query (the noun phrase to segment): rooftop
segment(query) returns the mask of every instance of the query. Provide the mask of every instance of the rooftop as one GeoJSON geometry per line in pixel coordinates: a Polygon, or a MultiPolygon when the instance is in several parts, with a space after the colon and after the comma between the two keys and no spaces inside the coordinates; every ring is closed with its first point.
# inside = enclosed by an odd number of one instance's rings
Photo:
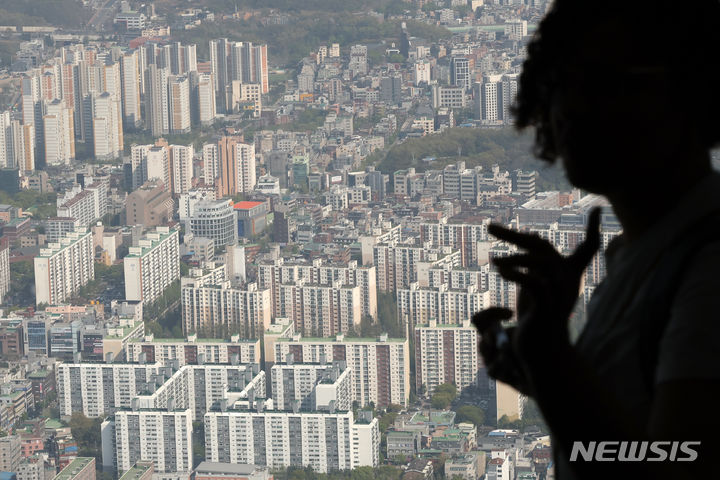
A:
{"type": "Polygon", "coordinates": [[[242,201],[234,204],[234,209],[239,210],[247,210],[258,206],[263,204],[263,202],[253,201],[242,201]]]}
{"type": "Polygon", "coordinates": [[[75,477],[80,471],[86,467],[91,463],[95,461],[95,457],[77,457],[62,470],[53,480],[69,480],[75,477]]]}
{"type": "Polygon", "coordinates": [[[123,474],[120,478],[120,480],[134,480],[140,478],[144,474],[151,468],[152,464],[149,463],[145,465],[140,465],[136,464],[123,474]]]}

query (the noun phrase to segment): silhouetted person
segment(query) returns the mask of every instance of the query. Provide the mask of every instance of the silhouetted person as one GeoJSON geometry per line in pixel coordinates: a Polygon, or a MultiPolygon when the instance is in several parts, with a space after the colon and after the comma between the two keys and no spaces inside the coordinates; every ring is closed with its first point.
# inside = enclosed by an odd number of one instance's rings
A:
{"type": "MultiPolygon", "coordinates": [[[[552,433],[557,477],[561,480],[595,478],[720,478],[719,451],[720,421],[717,405],[720,389],[720,175],[711,169],[709,150],[720,141],[720,5],[717,0],[674,2],[663,0],[611,1],[556,0],[529,45],[514,109],[518,128],[535,127],[537,155],[550,162],[560,159],[572,185],[607,197],[624,230],[606,249],[607,276],[597,288],[588,307],[588,321],[577,342],[570,341],[567,322],[577,298],[583,271],[599,247],[599,211],[590,214],[586,240],[570,257],[564,257],[539,236],[515,232],[496,225],[489,228],[491,235],[520,247],[522,253],[493,261],[499,272],[520,287],[516,327],[504,328],[499,324],[513,315],[508,309],[492,308],[478,313],[472,319],[482,334],[480,349],[490,375],[513,386],[535,399],[552,433]],[[574,442],[626,441],[702,441],[690,448],[699,454],[697,461],[627,462],[570,461],[574,442]]],[[[667,444],[655,444],[653,451],[636,450],[632,456],[660,458],[659,449],[670,458],[693,458],[686,450],[667,444]]],[[[618,458],[611,443],[600,457],[618,458]]]]}

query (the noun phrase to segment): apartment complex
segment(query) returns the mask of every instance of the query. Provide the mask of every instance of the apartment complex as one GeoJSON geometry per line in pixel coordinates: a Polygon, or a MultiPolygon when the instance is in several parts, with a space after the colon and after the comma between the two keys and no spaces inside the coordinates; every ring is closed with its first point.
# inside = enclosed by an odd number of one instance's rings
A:
{"type": "Polygon", "coordinates": [[[179,226],[159,226],[153,231],[146,234],[139,242],[138,247],[130,247],[128,255],[124,258],[125,292],[126,300],[142,301],[149,304],[155,301],[165,290],[168,286],[178,279],[180,275],[179,258],[179,226]]]}
{"type": "Polygon", "coordinates": [[[40,253],[34,260],[36,304],[48,304],[53,305],[61,303],[70,298],[83,286],[94,278],[94,259],[91,233],[82,229],[69,233],[57,243],[51,243],[45,248],[40,248],[40,253]]]}
{"type": "Polygon", "coordinates": [[[265,350],[266,360],[281,363],[295,362],[300,363],[318,363],[340,361],[345,362],[351,377],[351,398],[363,407],[371,403],[379,407],[385,407],[391,404],[406,406],[410,395],[410,360],[409,341],[405,339],[390,339],[385,334],[376,339],[362,338],[348,338],[343,335],[338,335],[334,338],[304,338],[300,335],[295,335],[291,338],[279,338],[265,350]]]}
{"type": "Polygon", "coordinates": [[[432,320],[427,324],[415,326],[415,347],[416,387],[418,392],[424,388],[429,396],[438,385],[446,383],[453,383],[459,391],[466,387],[477,384],[482,364],[478,351],[478,338],[477,329],[470,324],[470,316],[463,323],[452,325],[442,325],[432,320]]]}
{"type": "Polygon", "coordinates": [[[125,357],[128,362],[138,362],[142,359],[149,364],[157,363],[166,364],[175,360],[179,366],[195,364],[222,364],[229,363],[235,358],[242,364],[261,363],[260,340],[241,339],[239,335],[232,335],[229,340],[223,339],[207,339],[199,338],[194,334],[184,339],[155,339],[151,334],[140,340],[135,340],[128,342],[125,348],[125,357]]]}

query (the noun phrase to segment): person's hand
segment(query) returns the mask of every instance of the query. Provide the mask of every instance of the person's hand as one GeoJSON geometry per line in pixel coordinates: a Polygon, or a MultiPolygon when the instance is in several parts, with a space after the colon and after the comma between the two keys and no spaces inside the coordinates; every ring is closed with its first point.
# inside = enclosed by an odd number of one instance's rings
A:
{"type": "Polygon", "coordinates": [[[569,347],[568,320],[579,295],[579,289],[583,272],[600,245],[599,227],[600,219],[600,209],[594,209],[590,216],[587,229],[586,240],[568,257],[563,256],[548,242],[536,235],[517,232],[494,224],[488,227],[488,232],[499,239],[518,246],[526,252],[492,260],[498,271],[505,279],[516,282],[519,287],[517,325],[514,329],[503,329],[499,323],[512,317],[512,310],[496,307],[479,312],[472,318],[481,335],[480,350],[490,375],[519,389],[529,389],[527,379],[523,373],[528,364],[546,353],[551,353],[569,347]]]}

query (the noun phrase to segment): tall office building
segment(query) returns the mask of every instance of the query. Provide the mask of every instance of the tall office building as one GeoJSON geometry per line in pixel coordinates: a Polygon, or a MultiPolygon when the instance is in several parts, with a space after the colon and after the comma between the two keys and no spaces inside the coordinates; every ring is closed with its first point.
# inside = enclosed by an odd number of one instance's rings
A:
{"type": "Polygon", "coordinates": [[[170,130],[169,105],[168,83],[169,79],[169,70],[165,68],[160,68],[154,64],[150,64],[147,69],[146,76],[146,82],[147,84],[145,100],[146,118],[146,123],[150,130],[152,135],[155,137],[168,134],[170,130]]]}
{"type": "Polygon", "coordinates": [[[63,100],[55,99],[44,103],[43,128],[44,156],[46,164],[51,165],[56,165],[69,164],[75,157],[75,141],[74,130],[73,109],[67,106],[63,100]]]}
{"type": "Polygon", "coordinates": [[[482,365],[478,352],[478,338],[477,329],[470,324],[470,317],[466,317],[461,324],[447,325],[439,325],[433,320],[426,324],[415,326],[415,346],[416,388],[419,392],[424,387],[427,395],[431,394],[437,386],[446,383],[453,383],[460,390],[472,385],[477,385],[482,365]]]}
{"type": "Polygon", "coordinates": [[[192,188],[193,168],[193,162],[194,150],[192,145],[187,146],[177,145],[170,145],[169,149],[170,151],[172,174],[172,193],[175,195],[186,193],[192,188]]]}
{"type": "Polygon", "coordinates": [[[179,252],[179,226],[159,226],[152,232],[147,233],[139,242],[138,247],[130,247],[129,253],[124,259],[125,297],[128,300],[142,301],[146,304],[151,304],[164,292],[167,287],[180,277],[179,252]]]}
{"type": "Polygon", "coordinates": [[[250,192],[254,189],[256,182],[256,175],[254,146],[242,143],[237,137],[230,137],[226,136],[221,138],[218,143],[219,157],[219,171],[215,173],[219,176],[219,184],[216,184],[219,196],[232,196],[238,193],[250,192]]]}
{"type": "Polygon", "coordinates": [[[469,59],[465,57],[454,57],[451,59],[450,68],[451,82],[453,85],[467,89],[471,88],[471,76],[469,59]]]}
{"type": "Polygon", "coordinates": [[[122,95],[123,121],[126,127],[133,128],[139,128],[142,122],[141,101],[141,87],[140,64],[139,55],[137,49],[132,51],[124,52],[120,58],[122,81],[122,95]]]}
{"type": "Polygon", "coordinates": [[[367,46],[363,45],[355,45],[351,47],[350,55],[349,68],[353,76],[355,76],[367,74],[368,70],[368,65],[367,46]]]}
{"type": "Polygon", "coordinates": [[[215,242],[215,246],[234,245],[237,241],[238,229],[237,216],[234,210],[232,200],[225,198],[218,200],[201,200],[193,204],[185,221],[186,230],[197,237],[211,238],[215,242]]]}
{"type": "Polygon", "coordinates": [[[97,159],[111,159],[121,157],[124,147],[123,140],[123,128],[121,106],[120,98],[113,95],[107,92],[103,92],[102,94],[92,94],[94,155],[97,159]]]}
{"type": "Polygon", "coordinates": [[[68,234],[57,243],[50,244],[45,248],[40,249],[40,253],[34,260],[36,305],[47,304],[54,305],[59,304],[70,298],[83,286],[94,279],[94,258],[91,233],[79,230],[68,234]]]}
{"type": "Polygon", "coordinates": [[[170,134],[180,134],[190,132],[191,126],[190,87],[190,83],[187,76],[171,76],[168,82],[169,122],[170,134]]]}

